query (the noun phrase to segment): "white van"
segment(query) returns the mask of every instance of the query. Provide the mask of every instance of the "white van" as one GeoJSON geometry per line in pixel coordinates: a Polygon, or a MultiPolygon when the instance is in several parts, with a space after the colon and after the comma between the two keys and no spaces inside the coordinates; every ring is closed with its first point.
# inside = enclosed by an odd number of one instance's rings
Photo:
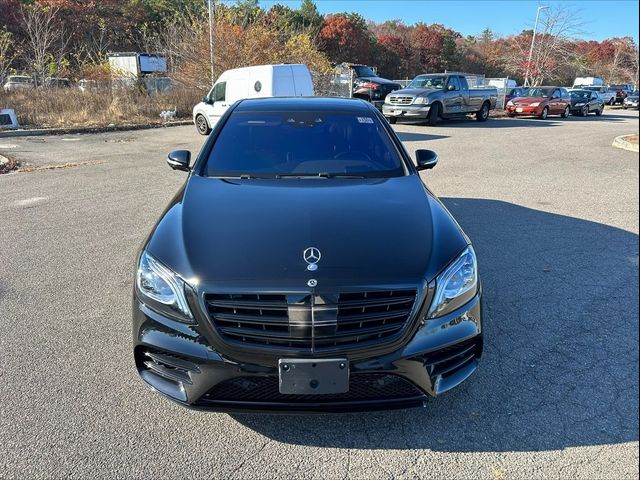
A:
{"type": "Polygon", "coordinates": [[[604,82],[602,78],[596,77],[577,77],[574,81],[573,88],[578,88],[588,86],[594,87],[597,86],[599,87],[604,86],[604,82]]]}
{"type": "Polygon", "coordinates": [[[315,96],[310,72],[305,64],[280,64],[278,65],[263,65],[234,69],[226,71],[219,77],[210,91],[193,109],[193,121],[199,133],[203,135],[208,135],[219,119],[233,103],[240,99],[266,97],[315,96]]]}

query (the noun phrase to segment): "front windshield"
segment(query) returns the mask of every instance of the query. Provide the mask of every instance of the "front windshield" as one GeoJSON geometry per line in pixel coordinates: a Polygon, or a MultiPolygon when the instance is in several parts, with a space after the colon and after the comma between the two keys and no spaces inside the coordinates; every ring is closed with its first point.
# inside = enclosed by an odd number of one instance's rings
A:
{"type": "Polygon", "coordinates": [[[572,98],[581,99],[590,99],[591,93],[590,91],[571,91],[570,93],[572,98]]]}
{"type": "Polygon", "coordinates": [[[420,75],[412,80],[408,85],[407,88],[423,88],[440,89],[444,89],[446,81],[446,76],[420,75]]]}
{"type": "Polygon", "coordinates": [[[370,67],[364,66],[354,66],[352,67],[355,72],[357,77],[375,77],[376,73],[370,67]]]}
{"type": "Polygon", "coordinates": [[[550,88],[532,87],[533,88],[523,89],[521,96],[524,97],[550,97],[552,93],[553,89],[550,88]]]}
{"type": "Polygon", "coordinates": [[[31,79],[29,77],[19,76],[10,76],[9,78],[8,76],[8,81],[16,83],[29,83],[31,79]]]}
{"type": "Polygon", "coordinates": [[[377,178],[405,175],[400,157],[386,130],[375,115],[365,112],[356,114],[345,112],[315,112],[307,111],[285,112],[281,111],[257,112],[233,112],[222,129],[211,150],[204,171],[204,175],[219,177],[273,178],[292,177],[372,177],[377,178]]]}

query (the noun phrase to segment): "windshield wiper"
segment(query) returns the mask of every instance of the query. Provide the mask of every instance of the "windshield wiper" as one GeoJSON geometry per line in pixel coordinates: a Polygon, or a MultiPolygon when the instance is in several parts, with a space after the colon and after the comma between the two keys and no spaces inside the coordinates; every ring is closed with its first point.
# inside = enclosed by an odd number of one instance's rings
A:
{"type": "Polygon", "coordinates": [[[275,179],[285,178],[346,178],[367,178],[362,175],[344,174],[336,173],[320,172],[316,174],[293,174],[295,173],[287,174],[276,174],[275,179]]]}

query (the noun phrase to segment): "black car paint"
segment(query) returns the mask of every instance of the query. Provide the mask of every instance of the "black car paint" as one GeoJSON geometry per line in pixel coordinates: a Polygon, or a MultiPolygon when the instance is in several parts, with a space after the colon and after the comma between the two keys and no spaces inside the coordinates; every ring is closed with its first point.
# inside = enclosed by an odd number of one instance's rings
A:
{"type": "Polygon", "coordinates": [[[587,90],[581,91],[589,95],[589,99],[582,98],[572,94],[571,97],[571,105],[570,109],[572,114],[577,115],[583,115],[586,105],[586,114],[595,112],[600,115],[604,110],[605,106],[604,101],[599,97],[597,93],[587,90]],[[578,103],[587,104],[583,105],[577,106],[578,103]]]}
{"type": "Polygon", "coordinates": [[[188,282],[186,296],[196,320],[192,326],[153,312],[134,291],[133,308],[134,349],[137,369],[149,386],[185,406],[227,411],[347,411],[420,406],[428,396],[445,392],[468,377],[475,369],[482,352],[481,289],[466,305],[442,317],[425,320],[432,299],[436,276],[471,243],[439,199],[422,183],[417,170],[397,136],[378,111],[369,104],[357,100],[287,99],[239,101],[226,112],[204,145],[185,182],[166,209],[142,247],[188,282]],[[225,342],[210,321],[204,302],[205,292],[295,292],[319,295],[340,291],[414,287],[418,293],[409,327],[393,343],[347,352],[353,374],[379,372],[401,376],[419,388],[421,394],[413,398],[350,403],[332,402],[255,403],[202,401],[203,395],[218,383],[233,378],[276,376],[278,359],[292,354],[276,349],[243,349],[225,342]],[[268,110],[273,108],[329,110],[333,108],[375,115],[381,120],[405,164],[407,176],[377,179],[236,179],[208,178],[199,175],[215,139],[234,109],[268,110]],[[158,351],[179,356],[181,363],[195,365],[188,373],[190,380],[179,388],[145,368],[144,355],[155,355],[158,351]],[[474,357],[449,377],[437,376],[431,357],[469,341],[474,357]],[[322,250],[321,267],[311,275],[319,282],[314,289],[307,286],[309,275],[301,252],[311,244],[322,250]]]}

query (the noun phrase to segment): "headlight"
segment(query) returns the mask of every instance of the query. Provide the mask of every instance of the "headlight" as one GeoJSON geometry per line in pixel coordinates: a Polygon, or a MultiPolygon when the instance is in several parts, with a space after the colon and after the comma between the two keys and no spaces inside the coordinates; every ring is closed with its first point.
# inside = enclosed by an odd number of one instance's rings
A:
{"type": "Polygon", "coordinates": [[[390,100],[390,94],[386,96],[384,101],[388,104],[391,103],[390,100]]]}
{"type": "Polygon", "coordinates": [[[477,291],[477,272],[476,257],[472,246],[468,246],[457,259],[436,278],[436,290],[428,315],[429,318],[441,316],[458,308],[466,303],[473,298],[477,291]]]}
{"type": "Polygon", "coordinates": [[[183,280],[145,251],[141,255],[136,277],[136,287],[141,299],[153,309],[170,316],[175,319],[182,321],[193,322],[193,317],[184,294],[185,284],[183,280]]]}
{"type": "Polygon", "coordinates": [[[415,98],[413,102],[415,104],[428,104],[428,98],[424,96],[419,96],[415,98]]]}
{"type": "Polygon", "coordinates": [[[540,104],[540,102],[535,102],[533,103],[532,103],[528,106],[533,107],[538,107],[540,104]]]}
{"type": "Polygon", "coordinates": [[[511,106],[515,105],[514,104],[511,100],[509,100],[506,105],[511,106]]]}
{"type": "Polygon", "coordinates": [[[583,106],[586,104],[583,102],[579,103],[576,103],[575,105],[576,107],[583,106]]]}

